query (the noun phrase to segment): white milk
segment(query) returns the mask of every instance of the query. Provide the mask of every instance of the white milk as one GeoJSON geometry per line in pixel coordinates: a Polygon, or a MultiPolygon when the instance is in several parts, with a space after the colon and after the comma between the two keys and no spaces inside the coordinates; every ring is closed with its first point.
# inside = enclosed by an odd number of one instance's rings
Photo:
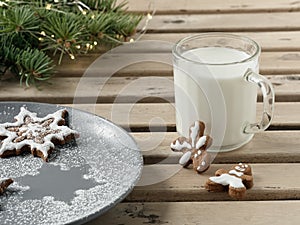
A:
{"type": "Polygon", "coordinates": [[[217,65],[212,65],[193,63],[180,59],[175,62],[174,71],[175,96],[176,110],[176,119],[177,131],[184,136],[188,136],[188,128],[196,120],[203,120],[207,126],[206,133],[210,133],[212,126],[212,119],[211,104],[214,104],[214,108],[218,116],[214,118],[214,121],[220,124],[226,122],[226,127],[221,150],[230,150],[246,143],[252,138],[253,134],[245,134],[243,131],[246,125],[250,123],[254,123],[256,118],[256,108],[257,86],[244,80],[244,75],[248,68],[258,73],[258,65],[257,58],[248,62],[227,65],[226,63],[239,62],[250,57],[244,52],[230,48],[218,47],[207,47],[190,50],[184,53],[183,57],[196,61],[212,64],[219,64],[217,65]],[[223,93],[224,99],[222,98],[223,93]]]}

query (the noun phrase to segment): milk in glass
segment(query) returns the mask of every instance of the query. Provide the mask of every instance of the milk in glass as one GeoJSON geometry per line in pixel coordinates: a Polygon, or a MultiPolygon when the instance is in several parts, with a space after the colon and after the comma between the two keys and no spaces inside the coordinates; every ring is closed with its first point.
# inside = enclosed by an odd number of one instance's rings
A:
{"type": "Polygon", "coordinates": [[[249,55],[243,51],[235,49],[223,47],[201,47],[184,52],[182,56],[188,60],[178,60],[174,69],[175,99],[177,112],[176,117],[177,131],[184,136],[188,136],[188,127],[196,120],[201,120],[205,122],[207,126],[206,132],[209,132],[212,126],[212,122],[225,123],[225,128],[222,146],[231,146],[242,145],[246,143],[252,138],[253,134],[246,134],[244,131],[245,126],[250,123],[254,123],[256,118],[256,108],[251,105],[256,105],[257,93],[257,87],[255,84],[245,81],[244,75],[249,67],[255,72],[258,72],[258,59],[248,60],[249,55]],[[211,101],[217,102],[214,108],[220,116],[221,120],[212,121],[211,101]],[[217,89],[223,95],[216,95],[208,100],[208,96],[213,96],[217,89]]]}

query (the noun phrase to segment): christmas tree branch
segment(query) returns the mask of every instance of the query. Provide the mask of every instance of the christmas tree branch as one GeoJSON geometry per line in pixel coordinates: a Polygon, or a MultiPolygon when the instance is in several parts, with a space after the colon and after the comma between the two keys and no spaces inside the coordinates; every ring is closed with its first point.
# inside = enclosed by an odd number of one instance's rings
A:
{"type": "Polygon", "coordinates": [[[142,16],[126,12],[126,1],[118,4],[116,0],[43,0],[21,1],[9,0],[11,1],[0,1],[0,39],[1,43],[0,48],[0,76],[9,70],[13,73],[20,79],[20,83],[24,83],[28,86],[37,82],[49,79],[52,75],[54,66],[53,62],[48,55],[53,54],[59,54],[58,65],[62,62],[63,56],[67,55],[73,60],[77,54],[85,53],[94,49],[99,45],[106,45],[119,44],[129,40],[129,37],[133,35],[139,22],[141,21],[142,16]]]}

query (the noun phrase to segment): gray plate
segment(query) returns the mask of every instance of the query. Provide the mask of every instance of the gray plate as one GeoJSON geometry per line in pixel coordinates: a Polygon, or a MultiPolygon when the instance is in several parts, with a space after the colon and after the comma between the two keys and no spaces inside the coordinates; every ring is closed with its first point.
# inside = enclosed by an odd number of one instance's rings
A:
{"type": "Polygon", "coordinates": [[[66,108],[69,112],[69,126],[80,133],[80,138],[70,144],[56,147],[47,164],[40,159],[29,154],[6,158],[0,158],[0,178],[9,177],[15,180],[4,195],[0,196],[0,217],[1,225],[11,224],[15,225],[62,224],[82,224],[102,214],[126,197],[140,178],[143,162],[141,154],[135,142],[127,132],[110,122],[95,115],[70,108],[47,104],[11,102],[0,102],[0,123],[13,121],[13,117],[19,113],[21,106],[25,106],[29,111],[37,112],[38,116],[42,117],[61,108],[66,108]]]}

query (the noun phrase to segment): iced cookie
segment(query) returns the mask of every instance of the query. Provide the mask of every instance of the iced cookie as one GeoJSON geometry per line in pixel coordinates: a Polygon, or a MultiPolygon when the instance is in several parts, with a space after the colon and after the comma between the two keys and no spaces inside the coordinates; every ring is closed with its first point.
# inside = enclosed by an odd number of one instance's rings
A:
{"type": "Polygon", "coordinates": [[[250,189],[253,185],[253,180],[252,171],[250,165],[248,164],[239,163],[239,164],[233,166],[230,170],[220,169],[215,172],[215,176],[209,178],[206,183],[205,186],[206,189],[211,192],[220,192],[229,190],[228,191],[229,195],[233,198],[237,199],[241,199],[245,196],[246,192],[246,189],[250,189]]]}
{"type": "Polygon", "coordinates": [[[187,167],[192,164],[195,171],[199,173],[206,171],[209,167],[211,162],[211,158],[209,154],[206,150],[212,143],[212,139],[209,135],[204,135],[205,125],[202,121],[195,121],[195,123],[190,127],[189,132],[189,138],[180,137],[173,141],[170,146],[173,151],[182,152],[183,154],[179,161],[179,162],[183,167],[187,167]]]}
{"type": "Polygon", "coordinates": [[[8,178],[1,179],[0,177],[0,195],[4,193],[4,192],[7,188],[9,185],[13,183],[13,180],[9,178],[7,179],[8,178]]]}
{"type": "Polygon", "coordinates": [[[71,129],[67,126],[65,126],[65,119],[68,113],[66,109],[59,110],[42,118],[38,118],[37,114],[29,111],[23,107],[21,107],[20,112],[15,118],[15,122],[11,123],[8,122],[0,125],[0,157],[5,157],[19,155],[24,152],[31,152],[35,156],[41,157],[44,161],[47,161],[49,155],[55,147],[55,144],[64,144],[79,136],[77,132],[71,129]]]}

